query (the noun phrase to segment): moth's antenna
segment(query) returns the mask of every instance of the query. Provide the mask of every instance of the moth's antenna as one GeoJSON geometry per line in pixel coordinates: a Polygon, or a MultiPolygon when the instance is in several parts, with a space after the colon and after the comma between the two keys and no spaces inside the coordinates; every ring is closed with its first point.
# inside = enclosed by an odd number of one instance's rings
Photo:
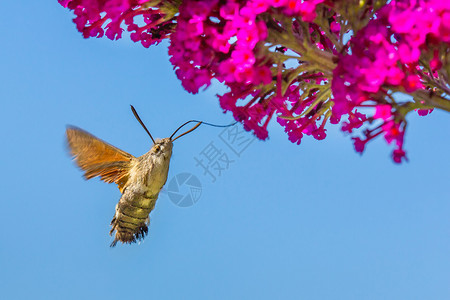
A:
{"type": "Polygon", "coordinates": [[[138,121],[148,134],[155,145],[155,141],[149,131],[144,124],[140,118],[138,114],[132,104],[131,106],[130,104],[131,108],[131,109],[135,117],[138,121]]]}
{"type": "Polygon", "coordinates": [[[198,124],[196,125],[191,129],[181,134],[172,140],[172,142],[181,137],[193,131],[198,128],[201,124],[203,124],[215,127],[229,127],[235,125],[237,122],[227,125],[217,125],[201,121],[193,120],[192,120],[185,122],[185,123],[178,127],[170,137],[170,139],[183,127],[188,124],[192,122],[197,122],[198,124]]]}

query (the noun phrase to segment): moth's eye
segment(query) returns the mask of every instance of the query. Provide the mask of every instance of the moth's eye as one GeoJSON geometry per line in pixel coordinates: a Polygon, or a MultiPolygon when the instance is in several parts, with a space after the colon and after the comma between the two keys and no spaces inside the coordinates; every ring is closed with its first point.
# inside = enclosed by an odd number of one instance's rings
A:
{"type": "Polygon", "coordinates": [[[160,151],[160,145],[155,145],[155,147],[154,148],[156,153],[160,151]]]}

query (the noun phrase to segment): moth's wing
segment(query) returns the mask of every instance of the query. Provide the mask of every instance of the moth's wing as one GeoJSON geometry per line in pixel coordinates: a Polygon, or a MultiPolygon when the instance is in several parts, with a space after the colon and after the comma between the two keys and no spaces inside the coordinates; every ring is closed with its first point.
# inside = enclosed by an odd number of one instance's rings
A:
{"type": "Polygon", "coordinates": [[[97,138],[84,130],[74,127],[68,127],[66,130],[67,141],[71,154],[78,165],[84,172],[85,179],[90,179],[99,176],[104,181],[108,183],[117,183],[122,193],[127,180],[134,156],[111,145],[97,138]]]}

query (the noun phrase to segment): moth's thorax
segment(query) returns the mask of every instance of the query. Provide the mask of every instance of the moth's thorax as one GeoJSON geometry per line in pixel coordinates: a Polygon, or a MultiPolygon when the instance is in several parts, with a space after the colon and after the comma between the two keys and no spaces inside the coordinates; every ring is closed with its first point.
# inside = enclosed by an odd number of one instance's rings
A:
{"type": "Polygon", "coordinates": [[[158,194],[164,185],[167,179],[173,144],[169,138],[157,139],[151,149],[145,154],[137,158],[134,166],[131,171],[132,178],[129,187],[136,193],[151,195],[158,194]]]}

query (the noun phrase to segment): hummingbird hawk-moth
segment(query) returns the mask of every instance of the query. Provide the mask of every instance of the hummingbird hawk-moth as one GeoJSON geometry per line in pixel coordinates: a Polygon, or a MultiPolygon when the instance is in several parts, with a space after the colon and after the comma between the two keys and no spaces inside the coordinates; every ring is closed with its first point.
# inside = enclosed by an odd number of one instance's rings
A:
{"type": "Polygon", "coordinates": [[[115,246],[118,241],[130,244],[142,239],[147,235],[150,220],[149,215],[154,208],[159,194],[167,179],[173,144],[175,140],[199,127],[203,123],[198,121],[188,121],[181,126],[168,138],[154,140],[152,136],[138,115],[135,109],[131,106],[134,115],[153,141],[153,145],[150,151],[139,157],[134,156],[103,141],[83,130],[76,127],[69,126],[66,131],[67,141],[72,156],[76,163],[84,172],[84,176],[86,180],[97,177],[108,183],[116,183],[122,195],[115,209],[115,213],[111,223],[110,235],[115,234],[111,247],[115,246]],[[172,139],[176,132],[190,122],[198,122],[193,128],[172,139]]]}

